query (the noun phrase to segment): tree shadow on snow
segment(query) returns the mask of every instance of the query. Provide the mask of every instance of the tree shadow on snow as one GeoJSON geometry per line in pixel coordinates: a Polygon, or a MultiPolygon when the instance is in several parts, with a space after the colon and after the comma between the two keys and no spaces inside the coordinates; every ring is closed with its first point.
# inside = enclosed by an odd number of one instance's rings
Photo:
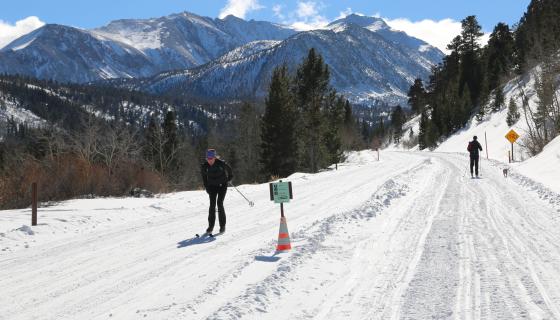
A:
{"type": "Polygon", "coordinates": [[[182,248],[194,245],[197,245],[211,242],[215,241],[215,237],[195,237],[181,241],[177,243],[177,248],[182,248]]]}

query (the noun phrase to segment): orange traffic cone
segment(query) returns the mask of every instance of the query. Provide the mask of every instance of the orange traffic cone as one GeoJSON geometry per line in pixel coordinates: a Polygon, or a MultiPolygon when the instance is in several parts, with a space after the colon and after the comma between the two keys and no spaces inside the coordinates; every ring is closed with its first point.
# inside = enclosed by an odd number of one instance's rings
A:
{"type": "Polygon", "coordinates": [[[288,230],[287,225],[286,219],[285,217],[281,217],[280,224],[278,242],[276,250],[276,252],[285,252],[291,249],[291,244],[288,230]]]}

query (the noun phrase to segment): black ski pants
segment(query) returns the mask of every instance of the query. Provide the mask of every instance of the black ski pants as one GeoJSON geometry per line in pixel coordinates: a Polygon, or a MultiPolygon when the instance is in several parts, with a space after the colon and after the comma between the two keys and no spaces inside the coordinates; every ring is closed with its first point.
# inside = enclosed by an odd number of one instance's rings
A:
{"type": "Polygon", "coordinates": [[[479,169],[479,156],[472,156],[471,154],[470,159],[470,169],[471,177],[473,174],[473,165],[475,170],[475,175],[478,176],[479,174],[478,167],[479,169]]]}
{"type": "Polygon", "coordinates": [[[226,219],[225,210],[223,204],[227,190],[227,186],[210,186],[207,188],[207,192],[209,195],[210,202],[208,220],[208,230],[212,231],[214,227],[216,218],[216,203],[218,206],[218,214],[219,224],[221,229],[225,227],[226,223],[226,219]]]}

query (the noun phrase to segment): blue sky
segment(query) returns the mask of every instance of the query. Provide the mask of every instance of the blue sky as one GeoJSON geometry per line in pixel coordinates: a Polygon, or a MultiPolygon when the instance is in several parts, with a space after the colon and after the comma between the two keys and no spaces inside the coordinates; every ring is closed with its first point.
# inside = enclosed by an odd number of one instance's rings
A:
{"type": "Polygon", "coordinates": [[[55,23],[84,28],[92,28],[102,26],[113,20],[127,18],[143,18],[158,17],[183,11],[188,11],[213,18],[231,14],[247,19],[264,20],[288,24],[303,30],[318,27],[349,13],[358,13],[371,16],[375,15],[386,19],[391,26],[423,39],[441,48],[457,29],[459,21],[469,15],[476,15],[485,32],[491,32],[496,23],[505,22],[511,25],[519,21],[531,0],[471,0],[467,1],[437,0],[418,1],[412,0],[343,0],[331,1],[309,0],[156,0],[18,0],[5,2],[0,9],[0,48],[2,42],[40,26],[44,23],[55,23]]]}

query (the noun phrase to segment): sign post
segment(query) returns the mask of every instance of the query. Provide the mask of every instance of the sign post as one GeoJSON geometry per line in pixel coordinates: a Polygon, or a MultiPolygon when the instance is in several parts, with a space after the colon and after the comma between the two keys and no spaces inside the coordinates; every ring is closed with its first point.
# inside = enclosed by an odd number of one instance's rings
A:
{"type": "Polygon", "coordinates": [[[278,183],[269,183],[270,189],[270,200],[276,203],[280,203],[281,209],[281,217],[284,217],[283,203],[287,203],[290,202],[290,199],[293,199],[292,186],[291,182],[284,182],[283,183],[281,179],[278,183]]]}
{"type": "Polygon", "coordinates": [[[281,213],[280,226],[278,239],[278,243],[276,249],[277,252],[285,252],[291,249],[291,244],[288,230],[287,226],[287,222],[284,214],[283,203],[287,203],[290,202],[290,199],[293,199],[292,186],[291,182],[284,182],[283,183],[281,179],[278,183],[269,183],[270,191],[270,200],[276,203],[280,203],[281,213]]]}
{"type": "Polygon", "coordinates": [[[519,136],[512,128],[505,136],[508,141],[510,141],[511,145],[511,162],[514,162],[514,159],[513,146],[515,142],[519,137],[519,136]]]}

